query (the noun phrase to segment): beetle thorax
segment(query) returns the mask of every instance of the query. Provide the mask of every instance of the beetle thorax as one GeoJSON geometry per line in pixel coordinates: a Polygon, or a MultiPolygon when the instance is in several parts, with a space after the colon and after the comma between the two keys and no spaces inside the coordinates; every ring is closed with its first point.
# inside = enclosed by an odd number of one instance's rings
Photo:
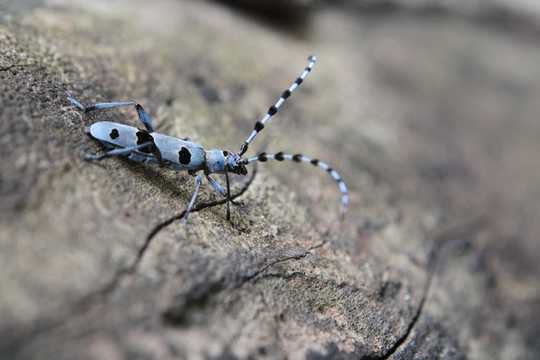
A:
{"type": "Polygon", "coordinates": [[[206,152],[206,165],[209,173],[221,173],[225,172],[226,157],[223,151],[218,149],[213,149],[206,152]]]}
{"type": "Polygon", "coordinates": [[[243,163],[239,154],[223,150],[217,149],[206,151],[206,168],[209,173],[222,173],[229,172],[241,175],[247,175],[247,170],[244,163],[243,163]]]}

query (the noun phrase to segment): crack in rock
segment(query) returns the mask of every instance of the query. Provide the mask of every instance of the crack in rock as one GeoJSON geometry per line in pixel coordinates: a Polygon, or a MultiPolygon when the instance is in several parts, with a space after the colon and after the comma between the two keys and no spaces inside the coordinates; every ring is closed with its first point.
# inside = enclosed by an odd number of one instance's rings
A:
{"type": "MultiPolygon", "coordinates": [[[[30,329],[25,329],[14,331],[7,329],[4,334],[0,332],[0,353],[9,353],[15,356],[21,349],[47,333],[63,326],[85,314],[92,306],[96,306],[102,303],[110,293],[117,289],[123,279],[135,273],[140,263],[152,241],[158,233],[176,220],[181,219],[185,213],[185,210],[177,214],[155,226],[147,235],[143,244],[140,248],[132,264],[126,268],[119,270],[107,284],[101,288],[84,296],[70,306],[67,311],[58,311],[56,316],[51,316],[37,320],[35,325],[30,329]]],[[[247,182],[245,182],[239,191],[231,195],[231,199],[235,199],[243,195],[248,189],[253,182],[257,173],[257,168],[254,167],[251,175],[247,182]]],[[[226,203],[227,199],[222,199],[214,201],[201,203],[193,207],[192,212],[198,212],[205,209],[221,205],[226,203]]]]}
{"type": "MultiPolygon", "coordinates": [[[[346,352],[339,349],[338,345],[334,342],[327,344],[325,353],[321,353],[317,351],[309,351],[307,355],[307,359],[319,360],[326,359],[385,360],[389,359],[398,352],[401,346],[405,344],[409,339],[423,312],[436,271],[440,258],[446,244],[451,240],[460,237],[467,236],[482,229],[485,225],[487,220],[484,216],[480,216],[470,221],[460,223],[440,232],[434,238],[433,244],[427,258],[426,272],[427,276],[418,306],[406,329],[405,333],[395,341],[395,342],[385,353],[368,353],[365,347],[360,344],[356,345],[353,352],[346,352]]],[[[285,274],[273,273],[264,276],[282,278],[287,280],[306,275],[295,271],[295,273],[285,274]]]]}
{"type": "Polygon", "coordinates": [[[5,72],[10,70],[14,68],[21,67],[30,66],[30,64],[12,64],[4,67],[0,67],[0,72],[5,72]]]}
{"type": "Polygon", "coordinates": [[[264,249],[257,253],[250,251],[233,252],[221,260],[209,259],[192,264],[188,267],[191,271],[189,276],[192,280],[190,284],[177,292],[172,297],[171,303],[167,306],[162,315],[164,320],[172,326],[184,326],[188,324],[191,310],[204,308],[218,295],[223,291],[237,289],[252,281],[269,269],[281,263],[302,259],[311,254],[313,250],[317,249],[325,245],[324,241],[306,249],[290,249],[280,250],[264,249]]]}
{"type": "Polygon", "coordinates": [[[408,327],[406,332],[394,345],[387,354],[379,358],[383,360],[388,359],[397,352],[397,351],[409,338],[414,328],[421,316],[432,284],[441,255],[447,243],[451,240],[460,237],[466,236],[478,231],[485,226],[486,220],[485,216],[480,216],[470,221],[453,226],[449,229],[443,231],[438,235],[434,241],[428,257],[428,261],[426,266],[428,277],[424,286],[422,297],[417,310],[408,327]]]}
{"type": "MultiPolygon", "coordinates": [[[[177,214],[157,225],[149,232],[144,243],[139,250],[136,258],[133,264],[129,267],[129,271],[132,273],[136,270],[146,251],[157,234],[175,221],[180,219],[185,215],[185,210],[178,214],[177,214]]],[[[257,173],[257,167],[254,167],[251,176],[239,191],[231,196],[231,201],[243,195],[251,185],[254,180],[257,173]]],[[[221,199],[214,201],[195,205],[191,212],[198,212],[204,209],[225,204],[228,199],[221,199]]]]}

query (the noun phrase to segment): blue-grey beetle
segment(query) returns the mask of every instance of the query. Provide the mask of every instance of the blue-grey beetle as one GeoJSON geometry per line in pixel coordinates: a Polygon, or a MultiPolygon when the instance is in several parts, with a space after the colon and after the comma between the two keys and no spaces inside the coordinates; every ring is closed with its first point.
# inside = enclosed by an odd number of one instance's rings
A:
{"type": "Polygon", "coordinates": [[[228,173],[247,175],[246,165],[255,161],[264,162],[269,160],[303,162],[307,162],[327,172],[337,183],[342,194],[342,215],[346,211],[349,201],[347,186],[337,171],[322,161],[310,158],[301,154],[287,154],[280,152],[272,154],[264,152],[249,158],[242,158],[257,135],[280,109],[293,92],[299,87],[312,70],[317,60],[315,56],[309,56],[307,65],[301,75],[284,91],[275,104],[270,107],[264,117],[255,123],[254,128],[242,145],[239,152],[235,152],[218,149],[205,150],[203,146],[197,143],[155,132],[152,119],[142,106],[133,101],[99,103],[85,106],[68,93],[68,100],[75,107],[84,113],[127,106],[134,106],[144,129],[108,121],[100,121],[93,124],[87,129],[87,133],[104,147],[106,151],[100,155],[86,154],[85,159],[91,161],[97,161],[107,157],[116,156],[122,156],[134,161],[167,166],[180,171],[186,171],[195,176],[195,188],[182,221],[187,221],[188,216],[195,203],[204,175],[214,190],[227,198],[227,219],[230,219],[230,191],[228,173]],[[216,180],[210,174],[225,174],[227,183],[227,190],[216,180]]]}

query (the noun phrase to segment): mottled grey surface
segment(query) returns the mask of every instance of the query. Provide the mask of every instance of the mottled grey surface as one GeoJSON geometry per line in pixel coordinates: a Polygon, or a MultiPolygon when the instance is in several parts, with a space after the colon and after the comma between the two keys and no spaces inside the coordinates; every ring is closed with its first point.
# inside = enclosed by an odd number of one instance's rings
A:
{"type": "MultiPolygon", "coordinates": [[[[536,359],[539,355],[540,292],[537,261],[540,202],[539,134],[540,53],[534,31],[527,33],[451,13],[436,16],[382,9],[376,12],[320,2],[295,27],[216,2],[180,1],[58,1],[42,2],[3,2],[0,6],[0,230],[0,357],[14,359],[249,359],[536,359]],[[81,152],[99,149],[83,132],[97,118],[136,124],[134,110],[111,111],[84,117],[69,108],[63,92],[67,89],[83,101],[137,99],[155,117],[158,131],[191,138],[205,145],[237,150],[255,121],[305,65],[305,56],[316,51],[321,63],[256,143],[273,151],[302,152],[328,161],[343,174],[351,189],[351,209],[341,230],[338,223],[339,194],[333,182],[312,167],[289,164],[263,164],[233,211],[232,223],[226,222],[224,206],[207,207],[193,214],[187,226],[169,220],[183,210],[194,186],[191,176],[111,158],[96,165],[81,161],[81,152]]],[[[235,179],[235,192],[245,188],[247,179],[235,179]]],[[[200,202],[217,200],[206,188],[200,202]]]]}

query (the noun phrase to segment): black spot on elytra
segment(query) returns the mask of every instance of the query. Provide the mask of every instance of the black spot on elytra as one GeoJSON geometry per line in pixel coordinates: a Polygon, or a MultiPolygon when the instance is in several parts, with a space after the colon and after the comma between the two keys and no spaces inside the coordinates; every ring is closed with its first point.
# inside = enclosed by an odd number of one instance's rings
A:
{"type": "Polygon", "coordinates": [[[298,86],[299,85],[303,82],[303,79],[299,77],[299,78],[296,79],[295,82],[298,86]]]}
{"type": "Polygon", "coordinates": [[[111,139],[115,139],[119,137],[119,133],[117,129],[112,129],[109,135],[111,139]]]}
{"type": "Polygon", "coordinates": [[[303,156],[300,154],[295,154],[292,159],[294,160],[292,161],[299,162],[300,162],[303,156]]]}
{"type": "Polygon", "coordinates": [[[279,152],[274,155],[276,156],[274,156],[277,161],[283,161],[284,159],[284,154],[283,152],[279,152]]]}
{"type": "MultiPolygon", "coordinates": [[[[137,139],[137,145],[140,145],[149,142],[154,143],[154,140],[152,136],[146,131],[141,130],[136,133],[137,139]]],[[[142,147],[139,151],[148,153],[152,153],[155,147],[155,145],[154,145],[143,148],[142,147]]]]}
{"type": "Polygon", "coordinates": [[[139,130],[136,134],[137,138],[137,145],[140,145],[148,142],[153,143],[149,146],[137,150],[146,153],[154,154],[159,162],[163,158],[161,157],[161,153],[155,144],[152,135],[147,131],[143,130],[139,130]]]}
{"type": "Polygon", "coordinates": [[[317,159],[312,159],[311,162],[312,165],[317,166],[319,162],[319,160],[317,159]]]}
{"type": "Polygon", "coordinates": [[[189,150],[185,147],[182,147],[180,151],[179,152],[179,162],[184,165],[186,165],[190,163],[191,159],[191,154],[189,150]]]}

